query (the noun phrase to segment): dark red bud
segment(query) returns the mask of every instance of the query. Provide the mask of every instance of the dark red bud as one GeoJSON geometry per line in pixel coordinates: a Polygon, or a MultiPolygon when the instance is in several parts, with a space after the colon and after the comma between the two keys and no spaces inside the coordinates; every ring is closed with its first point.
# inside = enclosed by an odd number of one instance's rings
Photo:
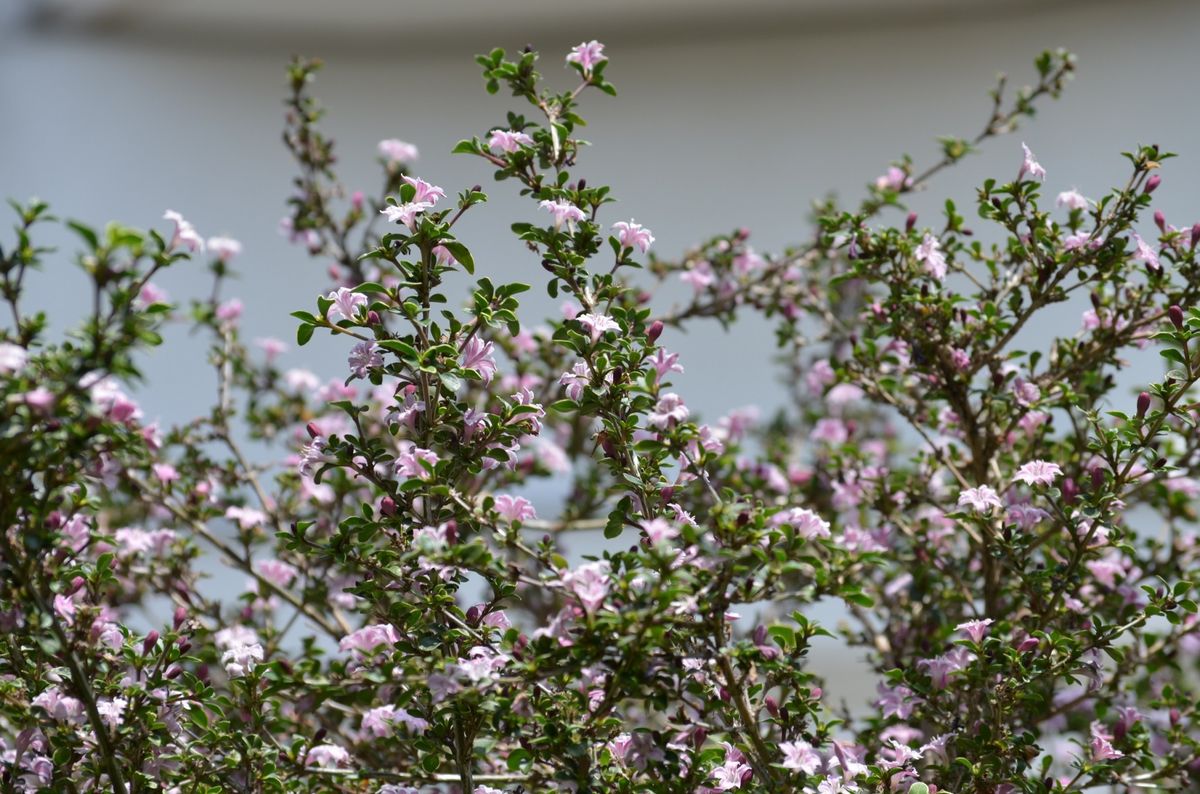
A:
{"type": "Polygon", "coordinates": [[[1068,505],[1073,505],[1079,494],[1079,488],[1074,479],[1069,477],[1064,479],[1061,490],[1064,500],[1068,505]]]}
{"type": "Polygon", "coordinates": [[[741,777],[741,784],[744,785],[748,783],[753,777],[753,769],[747,765],[746,769],[742,772],[741,777]]]}
{"type": "Polygon", "coordinates": [[[1105,473],[1102,467],[1098,466],[1091,469],[1091,477],[1093,490],[1097,490],[1101,489],[1105,481],[1105,473]]]}
{"type": "Polygon", "coordinates": [[[466,620],[472,626],[477,625],[482,616],[482,608],[480,605],[476,605],[469,608],[466,613],[466,620]]]}
{"type": "Polygon", "coordinates": [[[1161,232],[1165,232],[1165,227],[1166,225],[1164,212],[1160,211],[1155,211],[1153,215],[1154,222],[1161,232]]]}
{"type": "Polygon", "coordinates": [[[1200,221],[1199,223],[1194,224],[1191,230],[1191,247],[1195,248],[1198,242],[1200,242],[1200,221]]]}
{"type": "Polygon", "coordinates": [[[1161,177],[1157,174],[1153,174],[1147,181],[1144,187],[1144,194],[1148,195],[1154,192],[1161,183],[1161,177]]]}
{"type": "Polygon", "coordinates": [[[1184,321],[1184,316],[1182,308],[1177,305],[1171,305],[1168,310],[1168,315],[1172,323],[1178,330],[1182,330],[1184,321]]]}
{"type": "Polygon", "coordinates": [[[191,639],[184,637],[179,639],[176,644],[181,654],[186,654],[192,646],[191,639]]]}
{"type": "Polygon", "coordinates": [[[586,179],[580,179],[578,183],[578,190],[582,190],[586,189],[587,184],[586,179]]]}
{"type": "Polygon", "coordinates": [[[73,595],[85,586],[86,580],[81,576],[75,576],[71,582],[67,594],[69,595],[73,595]]]}
{"type": "Polygon", "coordinates": [[[661,320],[655,320],[649,327],[646,333],[647,339],[652,343],[656,342],[665,327],[661,320]]]}
{"type": "Polygon", "coordinates": [[[175,608],[173,619],[173,627],[177,632],[187,619],[188,615],[186,608],[181,605],[175,608]]]}
{"type": "Polygon", "coordinates": [[[381,324],[381,319],[378,313],[374,310],[370,310],[367,315],[367,321],[369,325],[373,326],[381,324]]]}
{"type": "Polygon", "coordinates": [[[1095,310],[1098,311],[1102,308],[1102,300],[1100,296],[1097,292],[1093,291],[1090,296],[1092,304],[1095,310]]]}
{"type": "Polygon", "coordinates": [[[698,749],[703,746],[707,738],[707,730],[703,727],[696,727],[692,733],[692,742],[694,747],[698,749]]]}
{"type": "Polygon", "coordinates": [[[155,647],[160,637],[159,632],[155,630],[151,630],[144,639],[142,646],[142,651],[143,655],[149,654],[151,650],[155,647]]]}
{"type": "Polygon", "coordinates": [[[764,700],[764,703],[768,711],[772,716],[777,717],[779,716],[779,704],[773,696],[768,695],[764,700]]]}
{"type": "Polygon", "coordinates": [[[62,514],[58,511],[52,511],[47,517],[45,523],[46,527],[51,530],[58,530],[63,524],[63,519],[62,514]]]}
{"type": "Polygon", "coordinates": [[[389,496],[385,496],[381,501],[380,507],[380,511],[384,516],[391,517],[395,515],[396,511],[396,504],[393,498],[389,496]]]}
{"type": "Polygon", "coordinates": [[[916,212],[910,212],[907,217],[906,222],[906,232],[911,232],[915,226],[918,217],[916,212]]]}
{"type": "Polygon", "coordinates": [[[481,192],[482,188],[481,184],[477,184],[472,186],[472,192],[481,192]]]}
{"type": "Polygon", "coordinates": [[[1151,405],[1151,396],[1148,392],[1142,391],[1137,398],[1137,414],[1138,418],[1143,418],[1151,405]]]}
{"type": "Polygon", "coordinates": [[[458,540],[457,531],[457,522],[453,520],[448,521],[446,527],[446,536],[449,545],[456,545],[458,540]]]}
{"type": "Polygon", "coordinates": [[[313,743],[318,744],[324,739],[327,734],[327,729],[323,727],[315,732],[313,736],[313,743]]]}
{"type": "Polygon", "coordinates": [[[172,680],[178,677],[182,672],[182,668],[177,665],[171,665],[165,673],[165,677],[169,680],[172,680]]]}
{"type": "Polygon", "coordinates": [[[720,699],[724,702],[730,702],[731,698],[730,694],[725,687],[719,687],[719,695],[720,699]]]}
{"type": "Polygon", "coordinates": [[[311,438],[317,438],[321,436],[321,432],[315,422],[310,422],[306,425],[306,429],[311,438]]]}

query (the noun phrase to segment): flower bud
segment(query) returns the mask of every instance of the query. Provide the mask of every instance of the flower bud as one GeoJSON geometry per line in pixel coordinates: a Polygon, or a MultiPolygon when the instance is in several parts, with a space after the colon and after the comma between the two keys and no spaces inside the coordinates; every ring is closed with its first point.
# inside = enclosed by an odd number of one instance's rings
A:
{"type": "Polygon", "coordinates": [[[306,429],[311,438],[317,438],[321,436],[321,432],[315,422],[310,422],[306,425],[306,429]]]}
{"type": "Polygon", "coordinates": [[[186,654],[193,645],[189,637],[182,637],[176,642],[176,646],[181,654],[186,654]]]}
{"type": "Polygon", "coordinates": [[[72,580],[66,595],[73,595],[85,586],[86,580],[81,576],[75,576],[72,580]]]}
{"type": "Polygon", "coordinates": [[[187,619],[188,615],[186,608],[181,605],[176,607],[173,618],[173,627],[177,632],[187,619]]]}
{"type": "Polygon", "coordinates": [[[906,232],[911,232],[915,226],[918,217],[916,212],[910,212],[907,217],[906,222],[906,232]]]}
{"type": "Polygon", "coordinates": [[[393,498],[389,496],[385,496],[381,501],[380,507],[380,511],[384,516],[391,517],[395,515],[396,511],[396,504],[393,498]]]}
{"type": "Polygon", "coordinates": [[[1154,192],[1161,183],[1161,177],[1157,174],[1153,174],[1147,181],[1143,190],[1144,194],[1148,195],[1154,192]]]}
{"type": "Polygon", "coordinates": [[[47,517],[45,523],[46,528],[52,530],[58,530],[63,524],[63,519],[62,514],[56,510],[50,513],[47,517]]]}
{"type": "Polygon", "coordinates": [[[767,635],[766,625],[760,624],[754,628],[753,636],[754,644],[761,645],[765,642],[767,635]]]}
{"type": "Polygon", "coordinates": [[[1180,306],[1173,304],[1168,308],[1168,315],[1172,323],[1177,330],[1182,330],[1183,326],[1184,318],[1183,312],[1180,306]]]}
{"type": "Polygon", "coordinates": [[[482,616],[482,605],[477,604],[468,609],[465,616],[468,623],[473,626],[477,625],[482,616]]]}
{"type": "Polygon", "coordinates": [[[707,739],[707,730],[701,726],[697,726],[692,733],[692,742],[694,747],[698,749],[704,745],[707,739]]]}
{"type": "Polygon", "coordinates": [[[1154,221],[1160,232],[1165,232],[1165,227],[1166,225],[1164,212],[1156,210],[1153,215],[1154,221]]]}
{"type": "Polygon", "coordinates": [[[374,310],[370,310],[367,315],[367,324],[373,326],[381,324],[381,319],[378,313],[374,310]]]}
{"type": "Polygon", "coordinates": [[[446,523],[446,537],[449,545],[456,545],[458,540],[457,531],[457,524],[455,520],[452,519],[446,523]]]}
{"type": "Polygon", "coordinates": [[[169,680],[173,680],[179,676],[183,671],[179,665],[171,665],[166,671],[164,675],[169,680]]]}
{"type": "Polygon", "coordinates": [[[753,777],[753,769],[747,765],[746,769],[742,772],[741,777],[741,784],[745,785],[750,782],[753,777]]]}
{"type": "Polygon", "coordinates": [[[1150,406],[1151,402],[1151,396],[1148,392],[1144,391],[1139,394],[1137,401],[1137,416],[1139,419],[1144,417],[1150,406]]]}
{"type": "Polygon", "coordinates": [[[1097,466],[1091,469],[1091,477],[1093,490],[1098,490],[1102,488],[1106,479],[1104,470],[1101,466],[1097,466]]]}
{"type": "Polygon", "coordinates": [[[652,343],[656,342],[665,327],[661,320],[655,320],[649,327],[646,333],[647,339],[652,343]]]}
{"type": "Polygon", "coordinates": [[[1191,230],[1191,247],[1195,248],[1198,242],[1200,242],[1200,221],[1199,223],[1194,224],[1191,230]]]}
{"type": "Polygon", "coordinates": [[[313,738],[313,744],[319,744],[324,739],[327,734],[327,728],[321,727],[314,733],[313,738]]]}
{"type": "Polygon", "coordinates": [[[769,713],[774,717],[778,717],[779,713],[779,706],[777,700],[772,696],[769,695],[764,698],[764,703],[769,713]]]}
{"type": "Polygon", "coordinates": [[[1079,494],[1079,488],[1073,478],[1068,477],[1064,479],[1061,489],[1064,501],[1069,505],[1073,505],[1079,494]]]}
{"type": "Polygon", "coordinates": [[[142,651],[143,655],[147,655],[156,645],[160,637],[159,632],[155,630],[151,630],[144,639],[142,645],[142,651]]]}

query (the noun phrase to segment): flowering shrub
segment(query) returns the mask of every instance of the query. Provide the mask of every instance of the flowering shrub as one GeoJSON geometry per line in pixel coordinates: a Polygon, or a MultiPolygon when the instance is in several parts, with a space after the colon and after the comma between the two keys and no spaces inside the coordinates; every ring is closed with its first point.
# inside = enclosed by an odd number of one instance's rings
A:
{"type": "Polygon", "coordinates": [[[888,213],[983,141],[1010,130],[1067,81],[1074,63],[1064,52],[1038,58],[1036,85],[1008,98],[1002,81],[981,134],[942,142],[942,159],[925,170],[897,161],[853,208],[822,204],[809,242],[777,255],[755,251],[745,230],[718,235],[676,259],[657,257],[650,228],[612,213],[610,188],[574,178],[584,93],[613,93],[602,44],[588,42],[566,56],[574,87],[560,92],[544,86],[532,51],[479,57],[489,93],[507,89],[527,110],[456,146],[530,199],[529,213],[511,227],[546,271],[542,288],[565,301],[561,316],[533,326],[518,311],[525,284],[509,282],[455,236],[458,220],[487,201],[478,185],[452,195],[415,174],[416,147],[394,139],[379,144],[383,186],[377,201],[342,189],[309,87],[318,64],[292,63],[285,140],[300,169],[284,232],[332,270],[333,288],[296,317],[300,346],[319,333],[345,342],[346,379],[329,382],[277,363],[283,342],[241,339],[239,300],[222,297],[237,241],[205,238],[173,211],[166,232],[65,224],[77,234],[95,308],[76,330],[57,341],[20,299],[44,257],[38,227],[55,221],[43,203],[18,206],[15,236],[0,253],[0,288],[13,320],[0,334],[0,649],[0,778],[6,791],[225,792],[609,791],[1032,792],[1195,787],[1199,777],[1194,517],[1200,449],[1195,430],[1200,316],[1199,226],[1177,230],[1156,212],[1157,238],[1138,236],[1167,154],[1149,146],[1130,152],[1127,184],[1093,200],[1069,189],[1046,201],[1053,176],[1026,146],[1008,175],[979,187],[976,231],[949,201],[941,218],[887,223],[888,213]],[[750,312],[772,318],[794,404],[766,423],[746,409],[704,424],[670,384],[683,365],[670,340],[709,318],[728,325],[750,312]],[[215,286],[186,313],[209,338],[219,389],[212,412],[177,428],[148,425],[127,387],[165,320],[185,315],[153,282],[162,269],[208,262],[215,286]],[[871,703],[835,703],[807,662],[832,632],[810,618],[818,601],[845,605],[841,639],[867,658],[879,685],[871,703]],[[1150,346],[1169,369],[1134,400],[1113,391],[1123,355],[1150,346]],[[1032,318],[1058,315],[1074,294],[1091,296],[1082,327],[1058,338],[1028,339],[1032,318]],[[551,476],[570,485],[560,514],[538,517],[527,486],[551,476]],[[206,554],[248,576],[246,592],[230,596],[204,580],[206,554]],[[688,301],[667,309],[650,287],[679,279],[690,286],[688,301]],[[465,302],[445,284],[455,274],[473,277],[465,302]],[[590,530],[598,553],[581,557],[573,539],[590,530]]]}

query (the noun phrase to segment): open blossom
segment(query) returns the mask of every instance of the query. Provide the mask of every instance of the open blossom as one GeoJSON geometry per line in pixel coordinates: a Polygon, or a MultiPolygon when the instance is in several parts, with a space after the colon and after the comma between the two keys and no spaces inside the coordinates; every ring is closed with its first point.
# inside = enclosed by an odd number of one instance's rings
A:
{"type": "Polygon", "coordinates": [[[1132,260],[1144,262],[1151,270],[1157,271],[1161,271],[1161,266],[1157,252],[1136,232],[1131,232],[1132,239],[1135,245],[1135,250],[1132,256],[1132,260]]]}
{"type": "Polygon", "coordinates": [[[168,250],[173,250],[182,245],[192,252],[204,252],[205,243],[192,224],[182,217],[180,213],[168,209],[164,214],[163,218],[174,223],[175,227],[172,238],[168,245],[168,250]]]}
{"type": "Polygon", "coordinates": [[[345,287],[342,287],[330,293],[325,297],[332,302],[325,315],[330,322],[336,322],[338,318],[352,321],[356,319],[360,309],[368,304],[367,296],[345,287]]]}
{"type": "Polygon", "coordinates": [[[446,195],[443,189],[419,178],[404,176],[403,181],[414,188],[414,196],[411,201],[415,203],[434,205],[446,195]]]}
{"type": "Polygon", "coordinates": [[[418,215],[434,206],[427,202],[410,202],[397,205],[388,205],[379,211],[392,223],[401,223],[411,230],[415,229],[415,221],[418,215]]]}
{"type": "Polygon", "coordinates": [[[228,262],[234,257],[240,254],[242,250],[242,245],[238,240],[227,237],[213,237],[208,240],[207,245],[208,249],[222,262],[228,262]]]}
{"type": "Polygon", "coordinates": [[[567,63],[579,64],[585,75],[590,74],[595,66],[607,60],[607,57],[603,55],[604,45],[596,40],[588,41],[574,47],[566,57],[567,63]]]}
{"type": "Polygon", "coordinates": [[[649,361],[655,368],[657,376],[660,381],[671,372],[684,373],[684,367],[678,363],[679,357],[679,353],[668,353],[665,348],[660,347],[656,349],[655,354],[649,361]]]}
{"type": "Polygon", "coordinates": [[[643,254],[647,252],[650,246],[654,242],[654,238],[650,231],[640,224],[631,220],[627,222],[623,221],[614,223],[612,229],[617,235],[618,241],[623,248],[638,248],[643,254]]]}
{"type": "Polygon", "coordinates": [[[890,166],[887,171],[876,179],[875,184],[876,188],[880,190],[885,189],[897,192],[911,185],[912,181],[907,175],[903,169],[895,166],[890,166]]]}
{"type": "Polygon", "coordinates": [[[988,627],[995,621],[989,618],[980,620],[973,620],[958,624],[955,630],[965,632],[974,643],[979,644],[988,631],[988,627]]]}
{"type": "Polygon", "coordinates": [[[366,377],[371,369],[382,367],[383,363],[382,355],[377,343],[364,341],[358,343],[352,348],[348,358],[348,364],[351,371],[354,375],[361,378],[366,377]]]}
{"type": "Polygon", "coordinates": [[[564,200],[544,200],[538,206],[553,214],[556,230],[560,229],[565,222],[569,231],[574,232],[576,223],[584,220],[587,216],[580,208],[564,200]]]}
{"type": "Polygon", "coordinates": [[[51,718],[61,722],[72,722],[80,720],[83,716],[84,708],[81,701],[73,697],[63,695],[57,687],[50,687],[35,697],[32,701],[33,706],[41,708],[47,712],[51,718]]]}
{"type": "Polygon", "coordinates": [[[229,676],[235,678],[242,677],[264,659],[264,649],[258,642],[245,644],[235,644],[222,654],[221,662],[229,676]]]}
{"type": "Polygon", "coordinates": [[[257,526],[261,526],[266,522],[267,518],[266,514],[262,511],[254,508],[249,508],[237,506],[230,506],[225,513],[225,518],[236,521],[242,530],[246,530],[257,526]]]}
{"type": "Polygon", "coordinates": [[[560,376],[559,383],[566,387],[566,393],[570,399],[578,401],[582,395],[584,389],[590,382],[591,372],[586,362],[580,361],[575,363],[570,371],[564,373],[560,376]]]}
{"type": "Polygon", "coordinates": [[[916,250],[914,255],[917,260],[922,263],[924,271],[939,281],[945,278],[947,271],[947,265],[945,255],[941,250],[939,240],[930,233],[926,233],[921,243],[916,250]]]}
{"type": "Polygon", "coordinates": [[[509,522],[524,521],[536,518],[536,512],[530,502],[523,497],[504,494],[500,494],[495,497],[495,508],[498,514],[509,522]]]}
{"type": "Polygon", "coordinates": [[[1022,143],[1024,158],[1017,177],[1019,180],[1027,174],[1032,177],[1044,180],[1046,175],[1045,169],[1034,159],[1034,155],[1026,144],[1022,143]]]}
{"type": "Polygon", "coordinates": [[[500,129],[492,130],[488,143],[488,147],[493,154],[509,154],[517,152],[522,146],[533,146],[533,139],[526,133],[500,129]]]}
{"type": "Polygon", "coordinates": [[[740,789],[744,782],[748,781],[752,774],[752,769],[748,764],[734,759],[724,761],[722,765],[715,768],[712,773],[712,777],[716,783],[716,788],[722,791],[740,789]]]}
{"type": "Polygon", "coordinates": [[[480,377],[484,384],[489,384],[497,371],[497,365],[493,357],[494,349],[494,342],[485,341],[476,336],[472,336],[461,350],[461,366],[466,369],[472,369],[479,373],[480,377]]]}
{"type": "Polygon", "coordinates": [[[574,571],[566,573],[562,578],[564,584],[579,600],[586,610],[593,612],[600,607],[609,593],[610,585],[609,573],[610,569],[609,563],[605,560],[584,564],[574,571]]]}
{"type": "Polygon", "coordinates": [[[365,655],[377,651],[390,649],[400,640],[400,636],[392,624],[375,624],[363,627],[342,638],[339,643],[339,649],[344,652],[348,651],[360,658],[365,655]]]}
{"type": "Polygon", "coordinates": [[[1091,749],[1093,761],[1104,761],[1122,758],[1124,754],[1116,750],[1112,744],[1113,736],[1107,732],[1102,723],[1096,721],[1091,724],[1091,749]]]}
{"type": "Polygon", "coordinates": [[[290,564],[277,559],[262,559],[254,565],[259,574],[277,586],[283,588],[289,587],[298,574],[297,569],[290,564]]]}
{"type": "Polygon", "coordinates": [[[997,492],[989,486],[983,485],[978,487],[966,489],[960,493],[957,504],[961,507],[969,506],[977,512],[984,513],[990,512],[992,508],[1001,508],[1002,504],[997,492]]]}
{"type": "Polygon", "coordinates": [[[587,313],[580,314],[574,319],[579,322],[589,333],[594,344],[606,331],[620,331],[620,325],[613,319],[606,315],[601,315],[587,313]]]}
{"type": "Polygon", "coordinates": [[[321,744],[311,748],[306,755],[305,760],[306,765],[324,768],[347,768],[351,763],[351,756],[347,750],[339,746],[331,744],[321,744]]]}
{"type": "Polygon", "coordinates": [[[1081,194],[1077,190],[1073,189],[1072,190],[1060,192],[1056,199],[1056,204],[1061,207],[1066,207],[1072,210],[1080,210],[1087,209],[1089,205],[1089,201],[1081,194]]]}
{"type": "Polygon", "coordinates": [[[434,451],[413,446],[398,455],[395,464],[397,473],[405,477],[427,480],[431,478],[433,474],[426,467],[432,468],[440,461],[439,457],[434,451]]]}
{"type": "Polygon", "coordinates": [[[779,744],[784,756],[783,767],[795,771],[801,771],[807,774],[813,774],[822,766],[822,760],[810,743],[800,740],[792,742],[786,742],[779,744]]]}
{"type": "Polygon", "coordinates": [[[429,727],[428,721],[412,715],[405,709],[389,705],[385,705],[380,707],[371,709],[364,714],[361,726],[363,732],[376,738],[380,738],[392,735],[396,725],[404,725],[412,734],[417,735],[424,733],[429,727]]]}
{"type": "Polygon", "coordinates": [[[24,347],[8,342],[0,342],[0,374],[10,374],[23,368],[28,360],[28,354],[24,347]]]}
{"type": "Polygon", "coordinates": [[[418,159],[419,153],[415,145],[396,139],[386,139],[379,142],[378,147],[379,154],[387,161],[389,166],[408,164],[418,159]]]}
{"type": "Polygon", "coordinates": [[[680,396],[674,393],[667,393],[662,395],[656,404],[654,410],[648,414],[648,421],[653,427],[666,428],[676,423],[685,421],[689,415],[689,411],[680,396]]]}
{"type": "Polygon", "coordinates": [[[1021,481],[1028,485],[1050,485],[1056,477],[1062,474],[1061,468],[1056,464],[1039,459],[1023,464],[1014,476],[1014,481],[1021,481]]]}
{"type": "Polygon", "coordinates": [[[806,508],[794,507],[780,512],[771,517],[770,522],[771,526],[777,526],[788,525],[794,528],[799,536],[808,540],[831,537],[830,524],[813,511],[806,508]]]}
{"type": "Polygon", "coordinates": [[[671,540],[679,535],[679,529],[670,521],[662,517],[658,517],[642,523],[642,528],[651,544],[657,545],[662,542],[671,540]]]}

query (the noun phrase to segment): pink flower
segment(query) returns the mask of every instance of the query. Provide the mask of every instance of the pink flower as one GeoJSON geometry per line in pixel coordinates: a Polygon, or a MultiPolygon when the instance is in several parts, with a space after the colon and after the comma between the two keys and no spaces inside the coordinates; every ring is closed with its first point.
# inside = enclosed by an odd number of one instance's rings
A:
{"type": "Polygon", "coordinates": [[[605,560],[584,564],[574,571],[563,575],[562,580],[567,589],[575,595],[586,610],[592,612],[598,609],[607,597],[610,588],[609,563],[605,560]]]}
{"type": "Polygon", "coordinates": [[[624,248],[630,248],[637,247],[643,254],[647,252],[650,246],[654,242],[654,238],[650,231],[643,226],[635,223],[632,219],[628,222],[622,221],[613,224],[612,230],[617,234],[620,245],[624,248]]]}
{"type": "Polygon", "coordinates": [[[77,609],[72,596],[61,594],[56,594],[53,600],[53,609],[66,624],[73,624],[77,609]]]}
{"type": "Polygon", "coordinates": [[[432,479],[433,475],[430,470],[440,461],[439,457],[434,451],[413,446],[398,454],[395,465],[397,473],[409,478],[415,477],[424,480],[432,479]]]}
{"type": "Polygon", "coordinates": [[[22,396],[23,401],[33,410],[41,414],[47,414],[54,405],[56,398],[54,393],[44,387],[39,387],[24,393],[22,396]]]}
{"type": "Polygon", "coordinates": [[[523,497],[500,494],[495,497],[495,509],[500,516],[509,522],[524,521],[536,518],[535,509],[529,501],[523,497]]]}
{"type": "Polygon", "coordinates": [[[339,643],[339,649],[343,652],[349,651],[357,658],[379,651],[391,650],[401,638],[392,624],[376,624],[363,627],[342,638],[339,643]]]}
{"type": "Polygon", "coordinates": [[[732,759],[725,761],[722,765],[715,768],[712,773],[712,777],[716,782],[716,788],[723,791],[738,789],[752,777],[752,769],[748,764],[732,759]]]}
{"type": "Polygon", "coordinates": [[[901,168],[894,166],[890,166],[885,174],[877,178],[875,182],[876,188],[880,190],[886,189],[897,192],[911,185],[912,181],[901,168]]]}
{"type": "Polygon", "coordinates": [[[569,231],[573,233],[575,229],[575,223],[585,220],[586,216],[582,210],[569,202],[560,199],[555,201],[547,200],[540,202],[539,207],[551,213],[554,218],[555,230],[560,229],[565,222],[569,231]]]}
{"type": "Polygon", "coordinates": [[[988,627],[995,621],[989,618],[988,619],[967,621],[956,626],[956,630],[965,632],[975,644],[979,644],[988,631],[988,627]]]}
{"type": "Polygon", "coordinates": [[[582,395],[584,388],[590,383],[591,375],[590,369],[586,362],[580,361],[574,364],[571,370],[562,374],[559,380],[559,384],[565,386],[568,397],[572,400],[578,401],[582,395]]]}
{"type": "Polygon", "coordinates": [[[1019,171],[1017,179],[1019,180],[1027,174],[1032,177],[1044,180],[1046,173],[1044,168],[1037,162],[1028,146],[1022,142],[1022,147],[1024,155],[1023,161],[1019,171]]]}
{"type": "Polygon", "coordinates": [[[73,722],[81,720],[84,710],[82,702],[75,698],[61,694],[57,687],[52,686],[33,698],[32,705],[41,708],[47,712],[51,718],[61,722],[73,722]]]}
{"type": "Polygon", "coordinates": [[[439,200],[445,197],[445,192],[441,187],[435,186],[419,178],[404,176],[403,181],[414,188],[415,192],[412,202],[419,204],[427,204],[431,207],[436,204],[439,200]]]}
{"type": "Polygon", "coordinates": [[[28,360],[28,354],[24,347],[8,342],[0,342],[0,374],[10,374],[23,368],[28,360]]]}
{"type": "Polygon", "coordinates": [[[368,303],[367,296],[345,287],[342,287],[330,293],[325,297],[332,302],[326,313],[326,318],[331,322],[336,322],[338,318],[352,321],[356,319],[360,308],[365,307],[368,303]]]}
{"type": "Polygon", "coordinates": [[[1135,245],[1135,251],[1132,256],[1133,261],[1142,261],[1152,270],[1157,272],[1161,271],[1161,265],[1157,254],[1152,247],[1143,240],[1140,235],[1135,232],[1131,232],[1131,236],[1135,245]]]}
{"type": "Polygon", "coordinates": [[[944,253],[941,250],[939,240],[932,234],[926,233],[921,243],[916,250],[914,256],[918,261],[923,263],[923,269],[930,275],[940,281],[944,279],[947,272],[947,265],[944,253]]]}
{"type": "Polygon", "coordinates": [[[657,545],[664,541],[668,541],[673,539],[679,535],[679,529],[671,522],[664,518],[658,517],[642,523],[642,528],[652,545],[657,545]]]}
{"type": "Polygon", "coordinates": [[[134,302],[136,306],[143,309],[155,304],[165,304],[169,302],[169,296],[167,292],[153,283],[147,282],[142,286],[137,297],[134,302]]]}
{"type": "Polygon", "coordinates": [[[461,350],[462,357],[461,364],[464,369],[472,369],[479,373],[480,377],[484,384],[489,384],[497,371],[497,365],[493,358],[494,342],[485,342],[477,336],[472,336],[461,350]]]}
{"type": "Polygon", "coordinates": [[[526,133],[508,130],[496,129],[490,135],[488,146],[493,154],[511,154],[517,152],[522,146],[533,146],[533,139],[526,133]]]}
{"type": "Polygon", "coordinates": [[[222,654],[221,662],[229,676],[233,678],[243,677],[259,663],[263,661],[264,655],[264,648],[259,643],[239,644],[232,646],[222,654]]]}
{"type": "Polygon", "coordinates": [[[224,514],[227,519],[236,520],[241,529],[245,530],[264,525],[267,520],[267,515],[260,510],[236,506],[230,506],[224,514]]]}
{"type": "Polygon", "coordinates": [[[174,466],[166,463],[158,463],[152,465],[152,469],[155,476],[161,483],[168,483],[179,479],[179,475],[174,466]]]}
{"type": "Polygon", "coordinates": [[[965,350],[958,348],[953,348],[950,352],[951,361],[958,370],[963,371],[967,370],[970,366],[971,362],[970,356],[965,350]]]}
{"type": "Polygon", "coordinates": [[[575,319],[590,333],[591,340],[594,344],[606,331],[620,331],[620,325],[609,316],[587,313],[578,315],[575,319]]]}
{"type": "Polygon", "coordinates": [[[243,303],[237,298],[233,298],[218,305],[215,311],[215,317],[225,323],[235,323],[241,316],[244,309],[243,303]]]}
{"type": "Polygon", "coordinates": [[[784,756],[783,767],[795,771],[801,771],[807,774],[814,774],[822,764],[822,760],[810,743],[800,740],[792,742],[786,742],[779,744],[784,756]]]}
{"type": "Polygon", "coordinates": [[[1085,197],[1073,188],[1072,190],[1061,192],[1057,195],[1056,204],[1061,207],[1066,207],[1072,210],[1083,210],[1088,208],[1090,202],[1085,197]]]}
{"type": "Polygon", "coordinates": [[[1022,465],[1014,476],[1014,481],[1020,480],[1028,485],[1050,485],[1056,477],[1062,474],[1061,468],[1056,464],[1038,459],[1022,465]]]}
{"type": "Polygon", "coordinates": [[[299,573],[294,566],[277,559],[265,559],[258,561],[255,565],[256,570],[266,579],[281,588],[289,587],[299,573]]]}
{"type": "Polygon", "coordinates": [[[689,410],[684,404],[682,398],[674,393],[667,393],[662,395],[655,406],[654,410],[648,414],[648,420],[651,425],[660,428],[665,428],[686,420],[689,415],[689,410]]]}
{"type": "Polygon", "coordinates": [[[437,245],[432,248],[432,251],[438,264],[444,266],[450,266],[458,263],[458,261],[447,247],[443,245],[437,245]]]}
{"type": "Polygon", "coordinates": [[[367,377],[369,370],[383,367],[383,358],[377,343],[364,341],[358,343],[352,348],[348,358],[348,364],[352,373],[359,378],[367,377]]]}
{"type": "Polygon", "coordinates": [[[1104,761],[1122,758],[1124,754],[1116,750],[1112,744],[1113,736],[1106,731],[1104,727],[1098,720],[1091,724],[1091,753],[1094,761],[1104,761]]]}
{"type": "Polygon", "coordinates": [[[321,744],[311,748],[306,755],[304,763],[308,766],[316,766],[322,768],[347,768],[351,763],[351,757],[348,751],[339,746],[331,744],[321,744]]]}
{"type": "Polygon", "coordinates": [[[685,369],[678,363],[679,353],[669,353],[662,347],[656,349],[655,354],[649,361],[655,368],[657,376],[660,381],[667,375],[672,372],[683,373],[685,369]]]}
{"type": "Polygon", "coordinates": [[[396,724],[401,724],[407,727],[412,734],[417,735],[424,733],[429,727],[428,721],[412,715],[405,709],[390,705],[387,705],[372,709],[365,713],[362,722],[362,731],[375,737],[380,738],[392,735],[396,724]]]}
{"type": "Polygon", "coordinates": [[[994,508],[1001,508],[1002,504],[996,491],[987,485],[983,485],[976,488],[966,489],[959,494],[958,503],[959,507],[971,506],[976,512],[987,513],[994,508]]]}
{"type": "Polygon", "coordinates": [[[603,55],[604,44],[594,40],[581,43],[572,49],[566,57],[566,62],[579,65],[584,75],[590,75],[595,65],[606,61],[607,57],[603,55]]]}
{"type": "Polygon", "coordinates": [[[205,244],[203,239],[189,222],[184,219],[180,213],[172,210],[167,210],[162,218],[173,222],[175,226],[172,238],[168,245],[168,251],[172,251],[181,245],[187,248],[192,252],[203,252],[205,244]]]}
{"type": "Polygon", "coordinates": [[[418,159],[419,153],[417,147],[409,143],[396,139],[386,139],[379,142],[378,147],[379,154],[387,161],[389,166],[403,165],[408,164],[418,159]]]}
{"type": "Polygon", "coordinates": [[[242,252],[242,244],[235,239],[226,237],[213,237],[208,240],[207,247],[221,262],[227,262],[242,252]]]}
{"type": "Polygon", "coordinates": [[[415,229],[415,220],[418,215],[431,208],[434,205],[424,202],[411,202],[398,205],[388,205],[379,211],[392,223],[401,223],[411,230],[415,229]]]}

